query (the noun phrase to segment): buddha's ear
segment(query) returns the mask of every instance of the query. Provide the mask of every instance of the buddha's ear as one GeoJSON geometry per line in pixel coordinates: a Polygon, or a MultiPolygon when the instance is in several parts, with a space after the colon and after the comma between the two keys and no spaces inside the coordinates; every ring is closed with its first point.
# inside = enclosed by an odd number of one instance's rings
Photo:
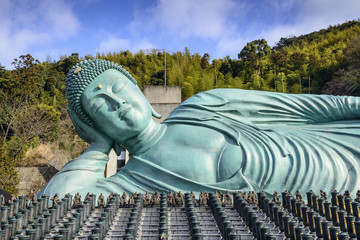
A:
{"type": "Polygon", "coordinates": [[[155,111],[151,105],[150,104],[151,112],[152,112],[152,116],[158,119],[161,119],[162,117],[160,114],[155,111]]]}

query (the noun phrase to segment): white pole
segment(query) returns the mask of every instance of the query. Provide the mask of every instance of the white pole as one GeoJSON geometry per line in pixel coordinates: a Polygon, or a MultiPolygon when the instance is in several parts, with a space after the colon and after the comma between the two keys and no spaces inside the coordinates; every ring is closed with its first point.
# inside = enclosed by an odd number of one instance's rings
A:
{"type": "Polygon", "coordinates": [[[166,72],[166,51],[164,48],[165,56],[165,87],[167,85],[166,72]]]}
{"type": "Polygon", "coordinates": [[[214,62],[215,66],[214,70],[215,72],[215,78],[216,82],[215,80],[216,87],[217,85],[217,80],[216,67],[216,61],[214,62]]]}

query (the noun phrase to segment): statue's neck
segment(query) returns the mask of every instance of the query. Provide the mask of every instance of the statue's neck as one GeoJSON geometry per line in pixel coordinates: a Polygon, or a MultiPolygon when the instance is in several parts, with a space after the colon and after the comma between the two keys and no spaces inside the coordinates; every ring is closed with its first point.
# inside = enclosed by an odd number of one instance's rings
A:
{"type": "Polygon", "coordinates": [[[152,120],[146,128],[139,134],[134,137],[131,138],[124,141],[123,146],[128,150],[131,155],[139,155],[144,153],[150,149],[152,147],[161,139],[164,134],[166,130],[166,125],[157,123],[152,120]]]}

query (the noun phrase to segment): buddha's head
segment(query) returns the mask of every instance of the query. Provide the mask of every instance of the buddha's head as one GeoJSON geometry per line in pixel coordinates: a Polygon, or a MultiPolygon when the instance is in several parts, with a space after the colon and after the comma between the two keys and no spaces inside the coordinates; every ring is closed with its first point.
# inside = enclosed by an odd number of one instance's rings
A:
{"type": "Polygon", "coordinates": [[[123,68],[115,63],[103,60],[96,59],[92,60],[85,60],[75,65],[68,73],[66,79],[66,93],[70,109],[85,123],[91,127],[94,127],[113,139],[117,141],[135,136],[144,130],[152,120],[152,116],[161,117],[152,108],[147,100],[139,88],[135,79],[123,68]]]}

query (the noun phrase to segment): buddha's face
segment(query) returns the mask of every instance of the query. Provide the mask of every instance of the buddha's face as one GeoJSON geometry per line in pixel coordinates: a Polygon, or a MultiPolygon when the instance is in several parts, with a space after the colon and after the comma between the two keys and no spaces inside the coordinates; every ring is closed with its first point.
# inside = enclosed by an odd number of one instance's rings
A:
{"type": "Polygon", "coordinates": [[[111,138],[120,143],[142,132],[148,125],[151,120],[152,116],[150,105],[148,101],[137,86],[118,70],[110,69],[104,72],[94,79],[85,89],[81,97],[81,103],[85,111],[95,123],[95,127],[111,138]]]}

